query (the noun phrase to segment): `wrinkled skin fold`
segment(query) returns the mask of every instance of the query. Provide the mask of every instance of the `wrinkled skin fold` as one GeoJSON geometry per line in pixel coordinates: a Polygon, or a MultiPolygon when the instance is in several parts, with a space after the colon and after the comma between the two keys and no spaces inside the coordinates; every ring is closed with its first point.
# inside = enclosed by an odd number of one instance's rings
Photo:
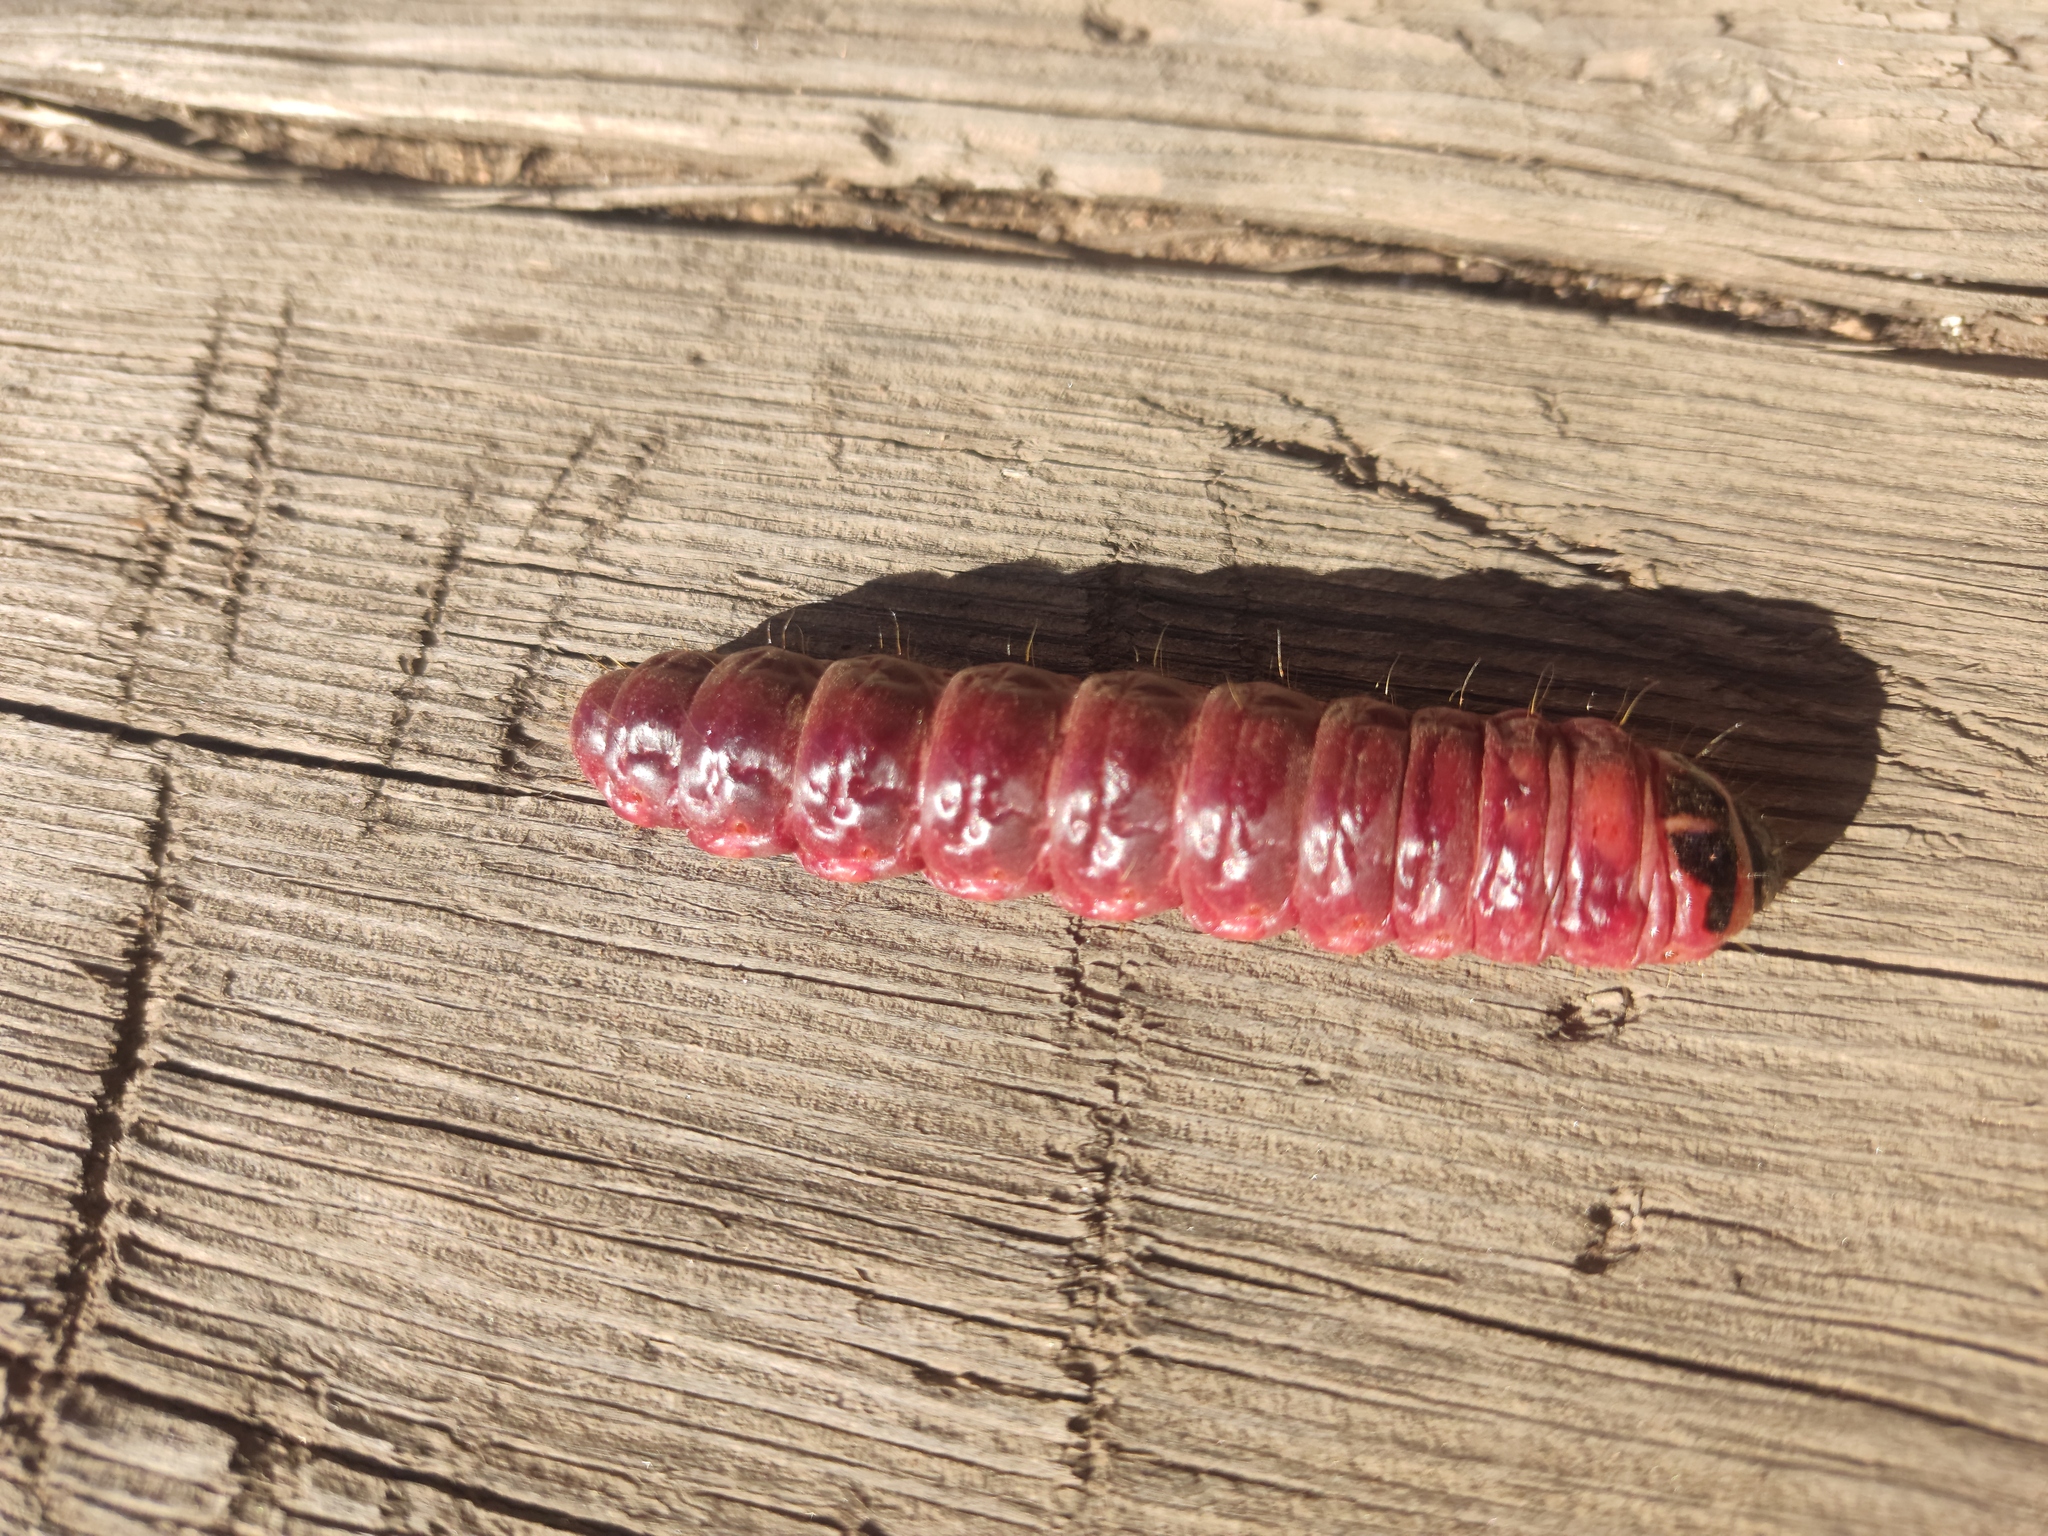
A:
{"type": "Polygon", "coordinates": [[[1295,930],[1316,947],[1352,954],[1390,943],[1425,959],[1465,953],[1525,965],[1553,956],[1601,970],[1702,959],[1746,926],[1770,863],[1732,795],[1692,759],[1646,747],[1609,721],[1430,707],[1410,713],[1364,695],[1324,704],[1276,682],[1230,683],[1206,691],[1149,669],[1074,678],[1009,661],[950,673],[880,653],[824,664],[768,645],[724,656],[673,650],[596,678],[581,697],[569,731],[579,766],[620,816],[637,826],[680,828],[702,849],[729,858],[794,853],[812,874],[856,882],[919,872],[955,896],[994,901],[1043,892],[1082,917],[1123,922],[1177,907],[1202,931],[1248,942],[1295,930]]]}

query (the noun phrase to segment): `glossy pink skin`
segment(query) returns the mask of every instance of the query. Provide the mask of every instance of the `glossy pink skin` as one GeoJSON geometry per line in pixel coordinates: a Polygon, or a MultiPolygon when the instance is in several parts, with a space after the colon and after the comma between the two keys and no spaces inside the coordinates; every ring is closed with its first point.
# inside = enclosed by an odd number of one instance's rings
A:
{"type": "Polygon", "coordinates": [[[946,677],[940,672],[899,657],[875,654],[841,660],[826,667],[810,700],[797,751],[788,825],[804,868],[826,879],[854,882],[888,878],[920,869],[918,802],[925,738],[946,677]]]}
{"type": "Polygon", "coordinates": [[[1132,671],[1095,675],[1082,682],[1069,709],[1048,792],[1051,833],[1048,861],[1055,899],[1075,914],[1107,921],[1128,921],[1174,907],[1180,900],[1174,819],[1186,735],[1204,696],[1202,690],[1156,672],[1132,671]]]}
{"type": "Polygon", "coordinates": [[[633,674],[634,669],[620,668],[606,671],[588,685],[582,694],[573,715],[570,730],[572,752],[586,777],[605,794],[608,804],[618,811],[606,758],[615,724],[611,706],[620,690],[633,674]]]}
{"type": "Polygon", "coordinates": [[[592,682],[571,723],[576,760],[619,814],[641,826],[686,826],[699,845],[732,857],[794,850],[811,871],[841,881],[885,878],[921,869],[942,890],[989,901],[1050,889],[1064,907],[1086,917],[1122,922],[1180,905],[1195,925],[1224,938],[1257,940],[1296,926],[1311,944],[1349,954],[1389,942],[1431,959],[1467,951],[1509,963],[1556,957],[1603,969],[1703,958],[1749,921],[1754,905],[1748,846],[1728,791],[1690,760],[1644,748],[1615,725],[1585,717],[1552,724],[1521,710],[1485,718],[1447,707],[1408,713],[1360,696],[1324,705],[1279,685],[1250,682],[1205,691],[1149,670],[1073,679],[1008,662],[946,675],[896,656],[862,656],[826,666],[765,646],[725,658],[675,651],[592,682]]]}
{"type": "Polygon", "coordinates": [[[956,672],[939,701],[927,750],[920,796],[919,833],[926,877],[943,891],[970,899],[999,901],[1050,889],[1046,853],[1050,837],[1048,787],[1068,708],[1078,685],[1074,678],[1007,661],[956,672]]]}
{"type": "Polygon", "coordinates": [[[1293,928],[1301,811],[1322,703],[1277,684],[1254,682],[1214,689],[1202,704],[1192,731],[1175,808],[1181,908],[1191,923],[1213,936],[1242,941],[1257,941],[1293,928]]]}
{"type": "Polygon", "coordinates": [[[1550,911],[1563,866],[1570,825],[1571,760],[1557,728],[1524,710],[1497,714],[1486,721],[1477,828],[1478,863],[1473,883],[1473,951],[1486,958],[1509,963],[1536,963],[1546,952],[1550,911]]]}
{"type": "Polygon", "coordinates": [[[1478,803],[1484,743],[1484,722],[1479,716],[1453,708],[1425,708],[1411,716],[1409,753],[1397,839],[1393,916],[1395,936],[1403,949],[1422,958],[1442,958],[1471,948],[1473,929],[1471,894],[1478,862],[1478,803]]]}
{"type": "Polygon", "coordinates": [[[671,828],[683,826],[675,795],[686,764],[695,757],[696,739],[688,714],[698,688],[717,660],[704,653],[677,650],[661,653],[632,669],[611,699],[612,734],[604,758],[607,800],[619,815],[638,826],[671,828]]]}
{"type": "Polygon", "coordinates": [[[1673,937],[1674,903],[1668,843],[1659,820],[1653,755],[1640,744],[1632,743],[1641,790],[1642,832],[1637,865],[1637,884],[1639,899],[1646,916],[1631,964],[1652,963],[1662,958],[1673,937]]]}
{"type": "Polygon", "coordinates": [[[1560,728],[1573,758],[1569,842],[1550,927],[1550,951],[1582,965],[1612,969],[1634,965],[1648,912],[1639,872],[1646,830],[1647,794],[1635,744],[1620,728],[1604,720],[1582,718],[1565,720],[1560,728]]]}
{"type": "Polygon", "coordinates": [[[794,852],[797,843],[787,824],[796,757],[809,703],[824,668],[823,664],[784,649],[764,645],[721,658],[697,690],[689,711],[696,734],[695,756],[687,761],[675,795],[682,819],[694,844],[723,858],[769,856],[794,852]]]}
{"type": "Polygon", "coordinates": [[[1355,695],[1330,704],[1320,719],[1303,806],[1294,904],[1299,929],[1310,943],[1336,953],[1361,953],[1393,940],[1394,869],[1409,742],[1409,713],[1377,699],[1355,695]]]}

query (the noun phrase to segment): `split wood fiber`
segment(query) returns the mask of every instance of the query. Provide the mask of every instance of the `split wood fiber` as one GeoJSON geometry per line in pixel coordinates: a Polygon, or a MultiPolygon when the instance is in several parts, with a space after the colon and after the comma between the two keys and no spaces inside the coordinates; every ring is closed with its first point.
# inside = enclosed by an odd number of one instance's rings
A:
{"type": "Polygon", "coordinates": [[[1415,290],[1202,271],[1122,270],[436,207],[366,188],[0,179],[0,636],[7,648],[1,924],[7,1522],[48,1531],[1245,1532],[2021,1530],[2048,1504],[2048,1138],[2040,504],[2048,384],[1840,346],[1415,290]],[[1804,866],[1740,951],[1611,989],[1572,972],[1216,945],[1171,917],[1098,928],[1038,900],[970,908],[910,881],[827,888],[779,861],[727,864],[625,829],[578,781],[563,726],[599,658],[735,643],[792,619],[821,654],[867,648],[878,609],[936,662],[995,659],[1037,627],[1048,666],[1118,665],[1138,646],[1195,680],[1262,675],[1278,628],[1304,675],[1436,702],[1478,661],[1473,698],[1518,703],[1545,671],[1605,712],[1658,675],[1630,727],[1675,745],[1740,722],[1711,760],[1778,814],[1804,866]]]}
{"type": "Polygon", "coordinates": [[[2039,209],[2048,190],[2048,23],[2029,5],[1685,4],[1510,8],[1466,0],[1313,0],[1309,3],[888,0],[845,9],[708,1],[684,7],[372,3],[207,0],[168,12],[62,0],[10,17],[0,47],[0,149],[22,161],[176,175],[370,174],[533,207],[670,211],[685,217],[878,231],[972,247],[1161,258],[1277,270],[1335,268],[1519,285],[1927,349],[2048,358],[2048,296],[2039,273],[2039,209]]]}

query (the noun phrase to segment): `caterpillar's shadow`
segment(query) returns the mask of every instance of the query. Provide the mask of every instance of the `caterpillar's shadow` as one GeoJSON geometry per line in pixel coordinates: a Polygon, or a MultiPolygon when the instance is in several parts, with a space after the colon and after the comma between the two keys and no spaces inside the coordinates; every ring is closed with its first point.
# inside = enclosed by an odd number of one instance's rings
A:
{"type": "Polygon", "coordinates": [[[1714,743],[1708,764],[1767,818],[1785,842],[1785,874],[1798,874],[1840,835],[1861,808],[1873,780],[1885,697],[1874,663],[1841,640],[1831,614],[1814,604],[1721,591],[1555,586],[1496,571],[1440,578],[1373,568],[1322,573],[1277,566],[1230,566],[1202,572],[1114,562],[1069,572],[1034,561],[989,566],[957,575],[915,572],[879,578],[841,596],[778,614],[724,649],[776,640],[828,659],[884,646],[948,668],[1011,657],[1078,674],[1152,662],[1198,683],[1276,675],[1322,698],[1389,687],[1396,704],[1441,703],[1463,689],[1470,708],[1525,706],[1540,688],[1552,714],[1588,709],[1613,717],[1647,684],[1629,727],[1649,743],[1695,753],[1714,743]]]}

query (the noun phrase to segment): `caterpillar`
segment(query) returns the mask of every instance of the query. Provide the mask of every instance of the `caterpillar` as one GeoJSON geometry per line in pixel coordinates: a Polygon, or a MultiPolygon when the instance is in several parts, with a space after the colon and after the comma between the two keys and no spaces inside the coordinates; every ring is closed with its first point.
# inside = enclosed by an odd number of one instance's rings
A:
{"type": "Polygon", "coordinates": [[[920,873],[943,892],[993,902],[1045,892],[1078,916],[1123,923],[1176,907],[1203,932],[1249,942],[1294,930],[1318,948],[1353,955],[1388,943],[1424,959],[1467,953],[1527,965],[1554,955],[1581,966],[1617,970],[1705,958],[1745,926],[1768,892],[1776,855],[1767,832],[1695,759],[1640,744],[1619,724],[1589,715],[1551,720],[1532,707],[1484,715],[1455,706],[1402,710],[1372,694],[1320,702],[1282,683],[1261,680],[1201,688],[1151,668],[1072,677],[1010,660],[947,672],[883,651],[828,663],[769,644],[724,654],[675,649],[602,674],[585,688],[571,719],[571,748],[585,775],[626,822],[684,830],[699,849],[727,858],[795,854],[805,869],[828,880],[863,881],[920,873]]]}

